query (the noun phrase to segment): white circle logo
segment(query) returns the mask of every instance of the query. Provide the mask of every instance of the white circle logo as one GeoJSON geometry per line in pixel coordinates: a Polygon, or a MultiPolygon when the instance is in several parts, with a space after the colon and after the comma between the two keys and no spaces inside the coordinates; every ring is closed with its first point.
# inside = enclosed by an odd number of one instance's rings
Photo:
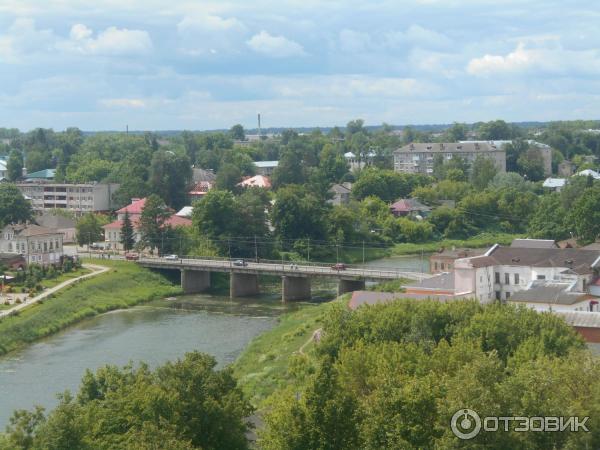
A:
{"type": "Polygon", "coordinates": [[[451,423],[451,428],[454,435],[461,439],[466,440],[474,438],[481,431],[481,420],[479,416],[475,411],[468,409],[460,409],[452,416],[451,423]]]}

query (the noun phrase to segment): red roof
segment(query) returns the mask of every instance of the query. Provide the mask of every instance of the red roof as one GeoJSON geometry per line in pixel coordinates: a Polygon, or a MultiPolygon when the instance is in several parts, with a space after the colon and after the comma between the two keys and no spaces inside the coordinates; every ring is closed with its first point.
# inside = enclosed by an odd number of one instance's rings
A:
{"type": "Polygon", "coordinates": [[[203,195],[207,193],[212,187],[213,183],[209,181],[201,181],[197,183],[196,183],[192,189],[193,190],[189,191],[189,195],[203,195]]]}
{"type": "MultiPolygon", "coordinates": [[[[172,227],[191,226],[193,222],[189,219],[185,218],[175,215],[170,216],[164,224],[172,227]]],[[[102,227],[105,229],[121,229],[123,222],[122,220],[116,220],[102,227]]],[[[132,225],[134,228],[138,228],[140,219],[137,217],[132,217],[131,220],[132,225]]]]}
{"type": "Polygon", "coordinates": [[[127,211],[130,215],[141,214],[146,202],[146,198],[141,198],[143,199],[132,199],[132,203],[122,208],[117,211],[117,214],[125,214],[127,211]]]}

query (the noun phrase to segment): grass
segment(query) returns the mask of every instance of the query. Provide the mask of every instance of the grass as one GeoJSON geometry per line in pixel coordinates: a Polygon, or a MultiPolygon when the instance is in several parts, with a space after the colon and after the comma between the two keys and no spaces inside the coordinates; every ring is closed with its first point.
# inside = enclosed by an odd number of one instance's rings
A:
{"type": "Polygon", "coordinates": [[[10,352],[36,340],[54,333],[85,318],[111,310],[130,307],[143,302],[181,293],[181,289],[164,276],[129,262],[104,260],[102,263],[94,262],[112,268],[108,272],[88,279],[78,281],[38,303],[0,320],[0,355],[10,352]]]}
{"type": "Polygon", "coordinates": [[[442,247],[448,249],[454,247],[461,247],[474,248],[489,247],[496,243],[504,245],[510,244],[513,239],[525,237],[520,234],[498,233],[482,233],[473,237],[464,240],[454,239],[445,239],[438,241],[434,241],[423,243],[408,243],[396,244],[391,250],[392,255],[406,255],[417,254],[422,252],[427,253],[432,253],[437,251],[442,247]]]}
{"type": "MultiPolygon", "coordinates": [[[[334,301],[317,305],[308,305],[296,311],[281,316],[276,327],[258,336],[250,343],[232,366],[235,374],[243,391],[255,406],[259,406],[264,399],[274,392],[277,388],[285,386],[290,381],[291,377],[288,373],[288,366],[292,358],[298,351],[311,337],[314,331],[320,327],[324,316],[334,303],[348,301],[349,295],[345,295],[334,301]]],[[[309,353],[314,344],[311,343],[305,347],[304,352],[309,353]]]]}
{"type": "Polygon", "coordinates": [[[91,271],[83,267],[69,272],[61,274],[55,278],[51,279],[45,279],[40,282],[44,288],[51,288],[65,281],[90,273],[91,271]]]}

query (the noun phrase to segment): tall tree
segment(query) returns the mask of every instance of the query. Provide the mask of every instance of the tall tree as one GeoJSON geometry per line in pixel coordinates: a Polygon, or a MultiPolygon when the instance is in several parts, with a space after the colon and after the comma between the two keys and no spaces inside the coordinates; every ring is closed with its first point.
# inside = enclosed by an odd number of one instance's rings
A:
{"type": "Polygon", "coordinates": [[[124,250],[128,251],[132,249],[135,243],[135,239],[133,226],[129,215],[128,211],[126,211],[120,231],[120,242],[122,245],[124,250]]]}
{"type": "Polygon", "coordinates": [[[89,212],[81,217],[76,224],[76,241],[79,246],[89,245],[92,243],[104,240],[103,223],[99,216],[91,212],[89,212]]]}
{"type": "Polygon", "coordinates": [[[143,245],[151,250],[157,249],[162,256],[163,250],[164,238],[163,233],[165,230],[166,222],[170,216],[170,211],[162,199],[157,194],[151,194],[146,200],[140,219],[139,231],[140,233],[140,239],[143,245]]]}
{"type": "Polygon", "coordinates": [[[233,139],[241,141],[245,140],[245,132],[244,128],[241,124],[237,124],[233,126],[232,126],[230,130],[230,134],[233,139]]]}
{"type": "Polygon", "coordinates": [[[480,155],[478,155],[473,163],[471,174],[471,181],[475,188],[481,190],[486,188],[489,183],[494,177],[498,171],[493,161],[489,158],[480,155]]]}
{"type": "Polygon", "coordinates": [[[24,222],[31,219],[33,214],[30,202],[26,200],[20,191],[14,184],[8,183],[0,183],[0,227],[10,223],[24,222]]]}
{"type": "Polygon", "coordinates": [[[23,157],[21,152],[17,150],[12,150],[9,156],[7,163],[7,173],[9,181],[16,181],[22,177],[23,167],[23,157]]]}

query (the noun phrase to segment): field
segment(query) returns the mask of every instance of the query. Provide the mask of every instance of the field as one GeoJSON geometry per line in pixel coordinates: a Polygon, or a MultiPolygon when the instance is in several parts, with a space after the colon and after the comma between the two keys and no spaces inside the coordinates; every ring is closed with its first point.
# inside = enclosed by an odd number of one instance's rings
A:
{"type": "Polygon", "coordinates": [[[523,235],[502,233],[482,233],[478,235],[464,240],[452,239],[446,239],[438,241],[434,241],[423,243],[406,243],[396,244],[391,250],[391,255],[408,255],[424,253],[432,253],[437,251],[441,248],[449,249],[453,247],[458,247],[476,248],[489,247],[496,243],[504,245],[509,245],[513,239],[525,237],[523,235]]]}
{"type": "Polygon", "coordinates": [[[58,331],[80,320],[111,310],[130,307],[151,300],[181,293],[181,289],[162,275],[128,262],[106,260],[101,263],[93,262],[112,268],[108,272],[89,279],[79,281],[38,303],[0,321],[0,355],[7,353],[29,343],[58,331]]]}

